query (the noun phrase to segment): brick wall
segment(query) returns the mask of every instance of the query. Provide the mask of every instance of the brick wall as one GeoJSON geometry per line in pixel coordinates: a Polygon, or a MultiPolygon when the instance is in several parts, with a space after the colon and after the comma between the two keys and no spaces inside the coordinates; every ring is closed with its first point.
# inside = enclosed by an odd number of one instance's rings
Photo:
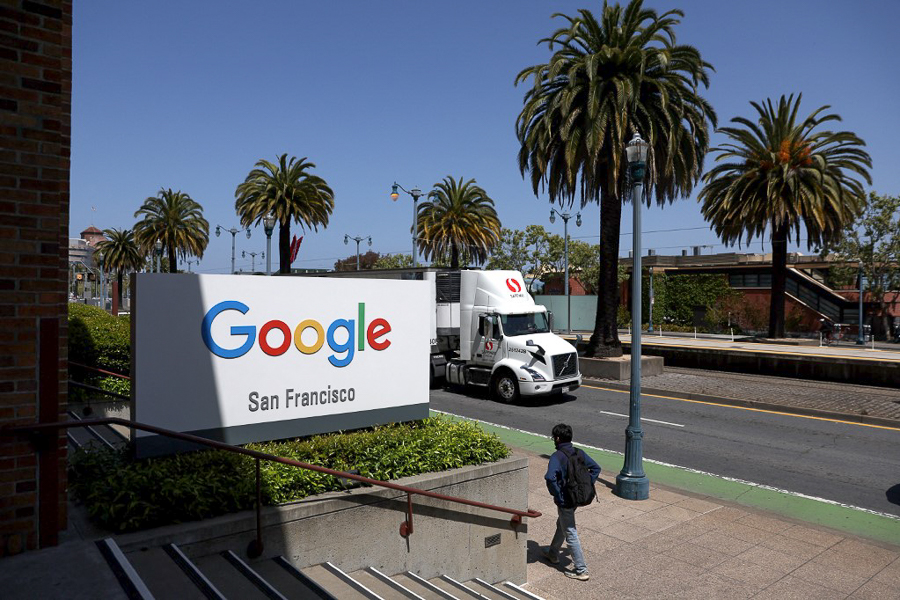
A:
{"type": "MultiPolygon", "coordinates": [[[[0,426],[61,418],[66,400],[66,291],[68,226],[71,89],[72,2],[57,0],[0,0],[0,426]]],[[[29,440],[0,437],[0,557],[56,543],[57,530],[65,527],[65,437],[62,433],[45,440],[46,451],[38,454],[29,440]]]]}

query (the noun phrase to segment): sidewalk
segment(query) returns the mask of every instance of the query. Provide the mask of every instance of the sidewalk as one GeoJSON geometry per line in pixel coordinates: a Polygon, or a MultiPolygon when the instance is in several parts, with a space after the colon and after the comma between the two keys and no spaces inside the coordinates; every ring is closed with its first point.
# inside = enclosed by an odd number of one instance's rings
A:
{"type": "Polygon", "coordinates": [[[621,465],[589,449],[605,469],[598,484],[598,502],[577,510],[576,520],[591,579],[585,582],[565,578],[561,570],[572,566],[565,548],[558,566],[551,565],[539,556],[540,548],[548,545],[555,528],[555,509],[543,479],[552,445],[540,454],[531,449],[515,449],[529,458],[529,507],[545,514],[528,522],[528,590],[551,600],[610,598],[747,598],[808,599],[877,598],[900,598],[900,546],[866,539],[768,512],[752,509],[706,495],[692,493],[651,482],[650,500],[638,501],[623,500],[612,494],[615,476],[621,465]]]}

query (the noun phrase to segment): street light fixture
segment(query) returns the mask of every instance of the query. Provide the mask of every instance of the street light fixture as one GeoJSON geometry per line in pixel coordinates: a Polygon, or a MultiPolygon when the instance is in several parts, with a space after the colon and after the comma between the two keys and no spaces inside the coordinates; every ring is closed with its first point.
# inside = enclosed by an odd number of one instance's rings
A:
{"type": "Polygon", "coordinates": [[[199,265],[199,259],[187,259],[186,262],[188,266],[188,273],[192,272],[191,267],[192,264],[199,265]]]}
{"type": "MultiPolygon", "coordinates": [[[[232,235],[231,267],[231,273],[235,274],[235,237],[242,229],[234,228],[227,229],[217,224],[215,233],[218,238],[223,230],[232,235]]],[[[248,227],[246,230],[246,235],[248,239],[251,237],[251,232],[248,227]]]]}
{"type": "MultiPolygon", "coordinates": [[[[564,222],[564,257],[565,271],[564,275],[565,279],[564,288],[567,301],[567,332],[571,334],[571,307],[569,283],[568,241],[569,240],[567,230],[568,223],[572,216],[570,213],[559,213],[556,209],[551,207],[550,216],[550,224],[555,223],[557,214],[564,222]]],[[[580,227],[582,222],[580,212],[576,214],[576,226],[580,227]]]]}
{"type": "MultiPolygon", "coordinates": [[[[260,253],[256,252],[250,252],[242,251],[242,258],[246,258],[246,254],[251,256],[251,272],[255,272],[255,257],[260,254],[260,253]]],[[[261,258],[265,258],[266,256],[265,252],[261,253],[261,254],[261,258]]]]}
{"type": "Polygon", "coordinates": [[[632,309],[631,369],[629,421],[626,431],[626,444],[624,466],[616,478],[616,492],[621,498],[636,500],[649,499],[649,481],[643,469],[642,460],[642,443],[643,433],[640,420],[641,368],[641,209],[644,176],[649,148],[649,144],[640,138],[640,134],[636,133],[626,148],[627,160],[632,181],[633,229],[632,309]]]}
{"type": "Polygon", "coordinates": [[[371,236],[354,237],[349,235],[345,234],[344,239],[345,246],[349,243],[349,240],[354,240],[356,243],[356,270],[359,271],[360,269],[360,257],[359,246],[360,242],[367,239],[368,241],[368,246],[371,247],[372,245],[372,240],[371,236]]]}
{"type": "Polygon", "coordinates": [[[270,213],[263,218],[264,229],[267,237],[267,247],[265,255],[266,257],[266,276],[271,275],[271,238],[276,222],[276,218],[274,214],[270,213]]]}
{"type": "Polygon", "coordinates": [[[393,201],[396,201],[399,197],[398,189],[403,191],[409,195],[412,196],[414,205],[413,212],[413,236],[412,240],[413,244],[413,252],[412,256],[413,260],[413,268],[418,267],[417,254],[418,254],[417,247],[418,228],[417,223],[417,201],[423,194],[419,188],[415,187],[410,190],[407,190],[395,182],[394,182],[390,196],[393,201]]]}
{"type": "Polygon", "coordinates": [[[155,251],[157,258],[157,273],[162,272],[161,265],[162,250],[163,246],[161,239],[157,239],[154,245],[155,247],[155,251]]]}

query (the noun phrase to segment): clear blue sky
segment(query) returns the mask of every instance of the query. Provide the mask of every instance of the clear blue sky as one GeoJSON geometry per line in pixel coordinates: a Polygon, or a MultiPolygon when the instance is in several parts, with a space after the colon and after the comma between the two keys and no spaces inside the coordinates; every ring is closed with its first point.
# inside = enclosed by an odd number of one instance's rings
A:
{"type": "MultiPolygon", "coordinates": [[[[550,53],[536,42],[560,25],[550,14],[588,8],[599,14],[602,2],[492,1],[200,2],[75,0],[74,9],[71,205],[70,236],[89,226],[131,228],[140,203],[163,187],[180,189],[201,203],[210,225],[237,226],[233,193],[257,160],[284,153],[309,158],[336,193],[335,209],[327,229],[307,233],[295,267],[332,267],[335,260],[354,254],[354,246],[343,245],[343,234],[373,237],[373,250],[384,253],[410,252],[412,200],[404,195],[395,203],[388,198],[393,181],[427,190],[446,175],[475,178],[494,200],[504,227],[521,229],[534,222],[562,235],[562,221],[550,226],[548,197],[535,197],[517,169],[514,123],[526,88],[512,86],[520,69],[547,60],[550,53]]],[[[862,136],[874,161],[874,191],[900,195],[900,70],[897,65],[896,27],[900,19],[900,2],[813,0],[746,1],[652,0],[646,4],[660,11],[678,7],[686,13],[677,31],[678,41],[696,46],[715,69],[707,96],[724,124],[734,116],[753,116],[749,102],[802,91],[804,115],[826,103],[845,119],[840,126],[862,136]]],[[[715,245],[703,253],[726,251],[703,221],[695,196],[644,211],[644,231],[683,228],[687,231],[644,234],[644,247],[673,255],[692,245],[715,245]]],[[[198,271],[221,274],[229,271],[231,235],[213,236],[198,271]]],[[[594,244],[599,240],[599,210],[594,204],[583,210],[584,226],[569,233],[594,244]]],[[[239,253],[265,250],[265,236],[260,226],[249,240],[242,234],[237,237],[237,268],[251,266],[239,253]]],[[[622,233],[631,232],[630,209],[624,210],[622,233]]],[[[620,252],[627,254],[632,238],[624,235],[620,252]]]]}

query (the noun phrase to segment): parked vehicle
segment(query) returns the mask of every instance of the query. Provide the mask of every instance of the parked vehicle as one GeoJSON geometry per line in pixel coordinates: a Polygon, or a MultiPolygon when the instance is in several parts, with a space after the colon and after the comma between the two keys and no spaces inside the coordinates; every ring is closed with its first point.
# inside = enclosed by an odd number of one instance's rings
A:
{"type": "Polygon", "coordinates": [[[430,373],[433,384],[442,379],[451,384],[476,386],[489,388],[494,396],[504,402],[514,402],[520,395],[529,396],[571,392],[582,384],[576,348],[552,332],[552,314],[543,306],[537,305],[528,293],[522,275],[517,271],[448,270],[429,268],[318,273],[314,275],[330,277],[354,277],[433,281],[434,299],[434,318],[432,322],[430,373]]]}

